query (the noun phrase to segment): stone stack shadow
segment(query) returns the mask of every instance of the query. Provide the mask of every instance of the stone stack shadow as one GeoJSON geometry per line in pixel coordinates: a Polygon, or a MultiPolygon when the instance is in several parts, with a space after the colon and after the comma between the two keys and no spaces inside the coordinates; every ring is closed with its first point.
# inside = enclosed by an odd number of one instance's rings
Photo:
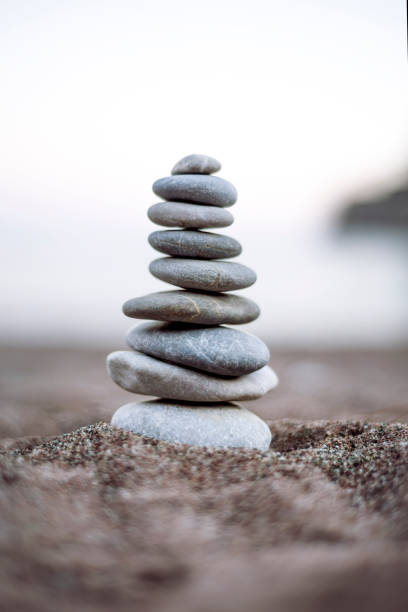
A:
{"type": "Polygon", "coordinates": [[[128,403],[117,410],[112,419],[112,424],[139,434],[174,442],[211,447],[239,447],[266,450],[271,442],[270,430],[259,417],[232,401],[257,399],[277,385],[277,377],[268,365],[269,351],[260,338],[226,326],[251,322],[259,316],[259,308],[251,299],[226,292],[247,288],[256,281],[256,273],[245,265],[224,260],[240,255],[242,248],[238,241],[228,236],[201,230],[231,226],[234,218],[227,208],[236,203],[237,193],[232,183],[212,175],[222,167],[216,159],[202,155],[190,155],[178,162],[172,170],[172,176],[157,180],[153,186],[154,193],[165,200],[150,207],[147,214],[152,222],[171,229],[152,232],[149,237],[150,246],[166,256],[153,261],[149,268],[153,276],[182,289],[159,292],[127,300],[122,309],[128,317],[150,320],[136,326],[128,333],[127,342],[131,350],[112,352],[107,359],[109,374],[118,385],[131,392],[162,398],[155,400],[128,403]]]}

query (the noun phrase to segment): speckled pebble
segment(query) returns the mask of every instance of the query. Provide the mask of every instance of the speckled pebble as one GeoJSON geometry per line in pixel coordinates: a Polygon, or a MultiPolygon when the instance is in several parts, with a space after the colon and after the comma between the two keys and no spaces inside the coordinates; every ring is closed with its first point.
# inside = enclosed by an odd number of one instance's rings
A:
{"type": "Polygon", "coordinates": [[[153,205],[148,209],[148,217],[155,224],[167,227],[178,227],[198,229],[209,228],[218,228],[230,226],[233,222],[234,218],[230,211],[218,207],[192,204],[180,202],[169,202],[160,202],[153,205]]]}
{"type": "Polygon", "coordinates": [[[212,292],[221,292],[239,290],[250,286],[256,282],[256,273],[250,268],[238,263],[221,261],[215,261],[167,257],[152,261],[149,267],[150,272],[156,277],[165,282],[187,289],[193,289],[212,292]]]}
{"type": "Polygon", "coordinates": [[[241,253],[242,248],[239,242],[233,238],[228,236],[213,233],[190,230],[165,230],[151,233],[148,238],[150,245],[158,251],[170,255],[177,257],[188,257],[202,259],[212,259],[229,258],[237,256],[241,253]]]}
{"type": "Polygon", "coordinates": [[[123,306],[123,313],[130,317],[141,319],[151,319],[155,320],[192,323],[205,325],[232,324],[241,324],[251,322],[259,316],[260,310],[256,303],[245,297],[233,294],[208,294],[194,291],[175,290],[153,293],[128,300],[123,306]]]}
{"type": "Polygon", "coordinates": [[[236,378],[226,378],[168,363],[147,355],[133,351],[116,351],[107,356],[108,371],[113,380],[121,387],[131,392],[140,394],[186,401],[201,402],[240,401],[258,399],[278,384],[277,376],[268,365],[256,371],[236,378]]]}
{"type": "Polygon", "coordinates": [[[153,184],[153,189],[154,193],[165,200],[176,200],[201,204],[205,204],[222,207],[228,207],[233,205],[237,199],[237,192],[234,186],[229,182],[222,178],[209,175],[187,174],[182,175],[176,175],[159,179],[153,184]]]}
{"type": "Polygon", "coordinates": [[[198,370],[226,376],[239,376],[258,370],[267,364],[270,356],[269,351],[264,342],[255,336],[236,329],[220,326],[206,327],[177,323],[145,322],[131,329],[127,336],[127,343],[132,349],[178,365],[184,365],[198,370]]]}
{"type": "Polygon", "coordinates": [[[211,174],[221,170],[221,163],[214,158],[208,156],[196,154],[191,154],[181,159],[172,169],[172,175],[185,174],[211,174]]]}
{"type": "Polygon", "coordinates": [[[188,405],[167,400],[153,400],[137,403],[129,403],[119,408],[112,417],[112,425],[145,436],[170,442],[215,448],[234,448],[257,449],[264,452],[269,448],[272,436],[269,427],[258,416],[238,405],[229,403],[188,405]]]}

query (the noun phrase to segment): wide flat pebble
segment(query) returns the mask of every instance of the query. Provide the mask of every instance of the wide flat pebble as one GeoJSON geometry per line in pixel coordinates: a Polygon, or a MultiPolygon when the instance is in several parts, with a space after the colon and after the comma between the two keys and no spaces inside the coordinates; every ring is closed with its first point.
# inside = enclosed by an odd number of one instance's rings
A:
{"type": "Polygon", "coordinates": [[[178,365],[184,365],[198,370],[226,376],[240,376],[259,369],[268,363],[270,355],[267,346],[257,337],[235,329],[219,326],[207,327],[178,323],[147,322],[139,325],[130,330],[127,336],[127,343],[132,349],[178,365]]]}
{"type": "Polygon", "coordinates": [[[259,316],[260,310],[257,304],[248,298],[232,294],[209,294],[191,291],[173,290],[153,293],[126,301],[123,307],[124,314],[133,318],[192,323],[205,325],[232,324],[241,324],[251,322],[259,316]]]}
{"type": "Polygon", "coordinates": [[[172,169],[172,175],[185,174],[211,174],[221,170],[221,164],[219,161],[212,157],[196,154],[192,154],[181,159],[172,169]]]}
{"type": "Polygon", "coordinates": [[[268,365],[256,371],[236,378],[225,378],[168,363],[142,353],[131,351],[116,351],[107,356],[108,371],[113,380],[121,387],[131,392],[140,394],[194,402],[213,402],[254,400],[262,396],[277,385],[278,381],[276,374],[268,365]]]}
{"type": "Polygon", "coordinates": [[[228,258],[237,256],[242,252],[242,248],[239,242],[233,238],[228,236],[206,232],[190,230],[165,230],[153,232],[149,235],[148,240],[151,246],[160,252],[177,257],[189,257],[201,259],[211,259],[228,258]]]}
{"type": "Polygon", "coordinates": [[[183,288],[214,292],[233,291],[248,287],[255,283],[256,279],[256,273],[250,268],[238,263],[221,261],[209,261],[193,259],[167,257],[155,260],[150,263],[149,270],[153,275],[161,280],[183,288]]]}
{"type": "Polygon", "coordinates": [[[228,207],[233,205],[237,199],[237,192],[234,186],[229,182],[222,178],[209,175],[189,174],[176,175],[159,179],[153,184],[153,190],[156,195],[166,200],[178,200],[193,203],[205,204],[222,207],[228,207]]]}
{"type": "Polygon", "coordinates": [[[214,448],[234,448],[257,449],[264,452],[269,448],[272,436],[269,427],[258,417],[247,409],[233,403],[203,404],[191,405],[168,400],[153,400],[137,403],[129,403],[120,407],[112,417],[111,425],[148,437],[170,442],[214,448]]]}
{"type": "Polygon", "coordinates": [[[172,201],[156,203],[149,208],[147,213],[149,218],[153,223],[167,227],[181,227],[197,229],[210,228],[217,228],[230,226],[233,222],[234,218],[230,211],[218,207],[192,204],[172,201]]]}

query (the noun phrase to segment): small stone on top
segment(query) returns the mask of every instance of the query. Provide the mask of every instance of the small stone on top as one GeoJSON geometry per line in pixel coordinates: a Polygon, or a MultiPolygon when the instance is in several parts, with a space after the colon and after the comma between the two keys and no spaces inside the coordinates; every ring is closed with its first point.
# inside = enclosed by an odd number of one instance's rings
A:
{"type": "Polygon", "coordinates": [[[180,174],[211,174],[220,170],[221,166],[220,162],[214,158],[208,156],[196,154],[192,154],[183,158],[173,167],[172,172],[173,175],[180,174]]]}

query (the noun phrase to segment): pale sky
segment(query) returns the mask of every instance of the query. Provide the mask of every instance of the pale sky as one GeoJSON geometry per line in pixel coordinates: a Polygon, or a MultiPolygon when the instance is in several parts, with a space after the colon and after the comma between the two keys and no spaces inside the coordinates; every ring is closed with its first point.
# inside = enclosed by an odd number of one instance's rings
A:
{"type": "Polygon", "coordinates": [[[194,152],[215,156],[224,164],[220,174],[235,184],[240,198],[231,210],[237,221],[224,232],[239,238],[245,250],[239,260],[257,269],[259,282],[243,293],[261,303],[262,319],[247,328],[279,344],[396,342],[408,327],[406,308],[407,277],[405,256],[385,238],[333,246],[321,233],[344,198],[372,191],[403,173],[408,166],[408,129],[405,3],[401,0],[326,0],[178,1],[0,0],[0,170],[2,295],[0,341],[123,344],[123,333],[133,322],[121,316],[121,304],[127,298],[168,287],[148,274],[148,261],[158,256],[147,243],[148,232],[159,229],[148,221],[145,210],[157,200],[150,188],[155,179],[168,174],[177,159],[194,152]]]}

